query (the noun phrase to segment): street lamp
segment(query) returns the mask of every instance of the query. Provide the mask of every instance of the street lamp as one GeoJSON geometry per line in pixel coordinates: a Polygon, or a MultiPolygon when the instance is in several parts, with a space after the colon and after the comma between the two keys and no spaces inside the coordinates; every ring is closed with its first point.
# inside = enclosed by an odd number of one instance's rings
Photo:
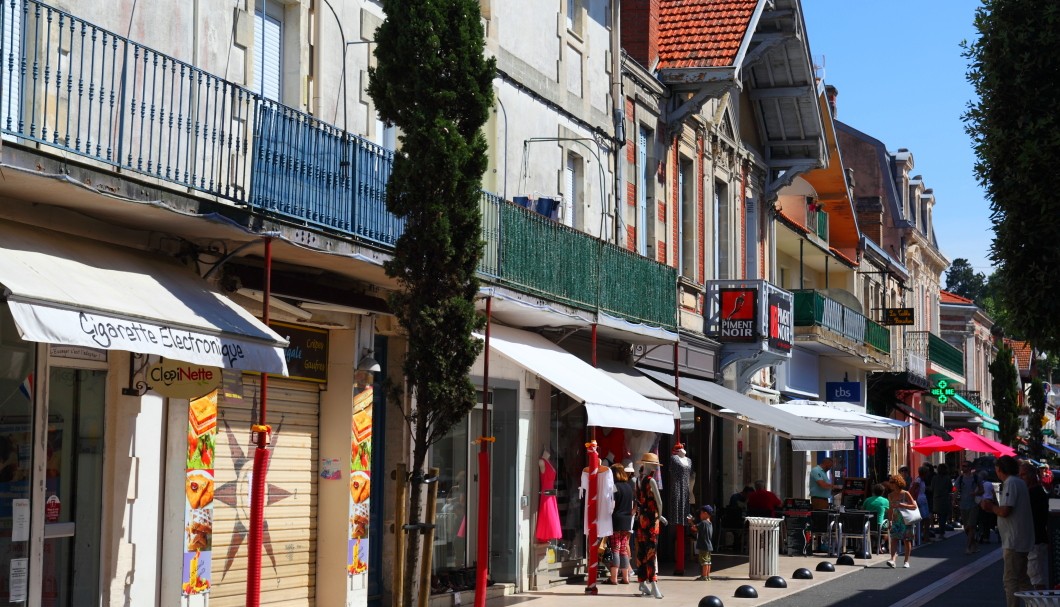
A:
{"type": "Polygon", "coordinates": [[[341,77],[343,116],[343,132],[348,130],[346,102],[347,93],[346,62],[347,52],[348,46],[363,44],[373,44],[374,40],[359,41],[347,42],[341,22],[334,8],[328,0],[324,0],[325,5],[329,8],[335,19],[343,45],[341,77]]]}

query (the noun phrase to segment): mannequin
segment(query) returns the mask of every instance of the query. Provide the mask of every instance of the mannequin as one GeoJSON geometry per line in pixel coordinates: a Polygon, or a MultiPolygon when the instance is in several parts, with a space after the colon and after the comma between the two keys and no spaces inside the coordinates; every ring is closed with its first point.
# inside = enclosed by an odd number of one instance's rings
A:
{"type": "Polygon", "coordinates": [[[551,453],[546,446],[542,452],[539,460],[540,478],[540,494],[538,516],[535,532],[535,539],[542,543],[561,538],[562,534],[555,488],[556,470],[550,460],[551,453]]]}
{"type": "Polygon", "coordinates": [[[613,477],[609,468],[600,464],[600,459],[597,452],[597,441],[591,439],[586,445],[586,452],[590,463],[589,467],[584,468],[581,475],[580,494],[585,500],[584,531],[587,537],[587,584],[584,592],[594,595],[598,593],[597,582],[598,549],[601,538],[611,537],[613,532],[612,515],[614,507],[614,484],[613,477]]]}
{"type": "Polygon", "coordinates": [[[689,512],[690,479],[692,470],[691,458],[687,457],[683,444],[678,442],[673,447],[670,463],[671,469],[668,478],[668,504],[667,513],[669,520],[674,522],[673,532],[675,536],[675,575],[683,575],[685,559],[685,539],[687,519],[689,512]]]}
{"type": "MultiPolygon", "coordinates": [[[[597,538],[601,539],[612,535],[613,527],[611,520],[614,507],[614,480],[610,468],[605,465],[600,465],[597,469],[598,506],[596,519],[597,525],[597,538]]],[[[586,467],[582,471],[579,495],[583,500],[588,498],[590,468],[586,467]]],[[[589,507],[584,507],[583,512],[584,532],[588,535],[589,517],[589,507]]]]}
{"type": "Polygon", "coordinates": [[[658,454],[648,452],[641,457],[641,473],[637,483],[636,497],[637,509],[635,528],[638,567],[637,574],[641,595],[662,599],[663,595],[658,585],[656,556],[660,524],[667,525],[667,520],[662,514],[662,502],[658,486],[654,477],[660,468],[658,454]]]}

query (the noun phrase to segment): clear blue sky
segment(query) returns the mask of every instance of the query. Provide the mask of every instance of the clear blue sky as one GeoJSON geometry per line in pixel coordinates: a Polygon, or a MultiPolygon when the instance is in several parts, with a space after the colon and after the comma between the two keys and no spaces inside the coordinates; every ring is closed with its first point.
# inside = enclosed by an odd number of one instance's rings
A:
{"type": "Polygon", "coordinates": [[[988,256],[993,234],[987,200],[973,173],[975,157],[961,117],[975,93],[966,79],[967,62],[961,55],[960,41],[975,39],[974,12],[981,3],[977,0],[802,0],[811,53],[815,63],[825,65],[825,82],[838,87],[837,109],[838,119],[882,141],[890,151],[908,147],[915,160],[914,174],[922,174],[926,187],[935,190],[934,226],[940,249],[948,259],[967,258],[975,269],[988,275],[992,270],[988,256]]]}

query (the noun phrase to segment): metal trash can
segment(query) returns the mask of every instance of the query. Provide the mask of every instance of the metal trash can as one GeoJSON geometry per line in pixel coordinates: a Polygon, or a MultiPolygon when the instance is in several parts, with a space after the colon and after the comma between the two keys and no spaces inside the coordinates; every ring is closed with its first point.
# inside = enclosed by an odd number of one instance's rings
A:
{"type": "Polygon", "coordinates": [[[748,546],[749,560],[749,578],[754,579],[765,579],[772,576],[779,575],[780,525],[783,519],[779,518],[755,517],[747,517],[749,532],[748,546]]]}
{"type": "Polygon", "coordinates": [[[1024,607],[1055,607],[1060,606],[1060,590],[1033,590],[1031,591],[1023,591],[1014,593],[1014,596],[1021,599],[1024,607]]]}

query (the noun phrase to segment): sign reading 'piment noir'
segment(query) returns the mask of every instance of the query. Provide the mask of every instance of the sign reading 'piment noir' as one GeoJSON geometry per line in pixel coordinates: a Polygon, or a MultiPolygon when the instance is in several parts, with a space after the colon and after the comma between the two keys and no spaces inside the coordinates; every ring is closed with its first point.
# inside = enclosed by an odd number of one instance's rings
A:
{"type": "Polygon", "coordinates": [[[768,297],[769,322],[768,327],[768,344],[770,348],[786,351],[790,351],[792,344],[792,322],[791,301],[775,293],[770,293],[768,297]]]}
{"type": "Polygon", "coordinates": [[[724,341],[755,341],[758,336],[757,331],[758,318],[757,309],[757,289],[751,288],[723,288],[719,290],[720,308],[720,325],[719,340],[724,341]]]}

